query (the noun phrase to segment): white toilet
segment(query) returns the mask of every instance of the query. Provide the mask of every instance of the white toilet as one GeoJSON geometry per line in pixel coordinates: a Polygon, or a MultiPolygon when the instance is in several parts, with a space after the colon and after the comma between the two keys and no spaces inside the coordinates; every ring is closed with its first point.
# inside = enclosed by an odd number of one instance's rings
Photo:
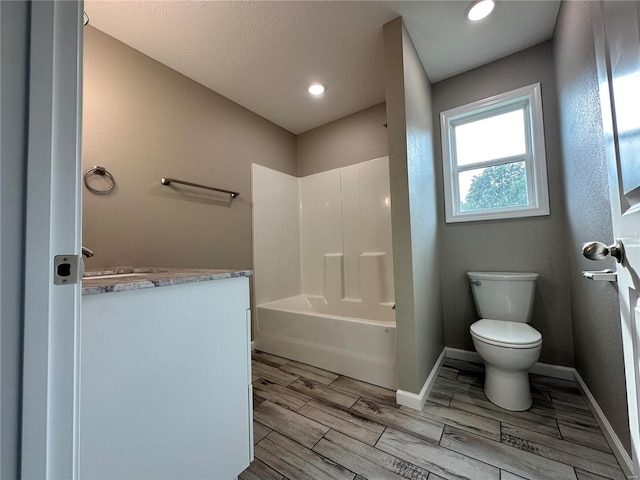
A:
{"type": "Polygon", "coordinates": [[[537,273],[477,272],[468,273],[477,310],[482,319],[471,325],[470,330],[475,349],[485,362],[485,384],[484,391],[488,399],[495,404],[508,410],[517,411],[527,410],[532,404],[528,374],[528,370],[538,359],[541,351],[542,335],[528,324],[531,318],[537,273]]]}

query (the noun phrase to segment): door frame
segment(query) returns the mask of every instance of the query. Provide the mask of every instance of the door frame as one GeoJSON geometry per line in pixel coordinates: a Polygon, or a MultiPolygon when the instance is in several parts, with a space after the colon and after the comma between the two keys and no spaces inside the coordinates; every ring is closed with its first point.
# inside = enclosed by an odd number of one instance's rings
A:
{"type": "Polygon", "coordinates": [[[78,362],[81,291],[81,284],[53,285],[53,257],[58,254],[77,255],[81,253],[81,142],[83,1],[31,1],[30,6],[29,99],[28,116],[25,254],[22,434],[21,465],[21,478],[77,478],[78,362]]]}

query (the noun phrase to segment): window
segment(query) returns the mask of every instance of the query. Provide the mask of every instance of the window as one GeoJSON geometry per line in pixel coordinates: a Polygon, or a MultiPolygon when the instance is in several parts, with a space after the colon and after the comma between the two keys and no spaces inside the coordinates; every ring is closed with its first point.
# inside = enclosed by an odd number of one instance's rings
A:
{"type": "Polygon", "coordinates": [[[441,113],[442,146],[446,215],[446,223],[468,221],[548,215],[549,211],[545,150],[540,87],[539,83],[449,110],[441,113]]]}

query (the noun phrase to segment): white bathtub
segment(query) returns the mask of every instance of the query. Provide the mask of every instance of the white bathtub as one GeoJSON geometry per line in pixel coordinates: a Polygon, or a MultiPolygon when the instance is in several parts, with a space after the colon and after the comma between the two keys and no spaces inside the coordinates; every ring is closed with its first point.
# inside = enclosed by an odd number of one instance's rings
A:
{"type": "Polygon", "coordinates": [[[370,383],[392,389],[397,389],[397,377],[395,365],[395,312],[390,303],[378,304],[363,311],[365,307],[358,301],[343,300],[331,305],[322,297],[298,295],[257,306],[257,317],[255,323],[255,349],[315,366],[370,383]]]}

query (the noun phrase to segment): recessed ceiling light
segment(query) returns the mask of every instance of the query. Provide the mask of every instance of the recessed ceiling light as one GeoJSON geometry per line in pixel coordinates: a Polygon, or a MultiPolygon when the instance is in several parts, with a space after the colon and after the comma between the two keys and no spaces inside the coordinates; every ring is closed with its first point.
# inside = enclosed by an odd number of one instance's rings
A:
{"type": "Polygon", "coordinates": [[[308,92],[313,95],[318,96],[323,94],[325,90],[325,88],[322,84],[316,83],[312,84],[308,87],[308,92]]]}
{"type": "Polygon", "coordinates": [[[495,6],[494,0],[477,0],[470,5],[466,12],[466,17],[471,21],[478,21],[488,16],[493,10],[495,6]]]}

